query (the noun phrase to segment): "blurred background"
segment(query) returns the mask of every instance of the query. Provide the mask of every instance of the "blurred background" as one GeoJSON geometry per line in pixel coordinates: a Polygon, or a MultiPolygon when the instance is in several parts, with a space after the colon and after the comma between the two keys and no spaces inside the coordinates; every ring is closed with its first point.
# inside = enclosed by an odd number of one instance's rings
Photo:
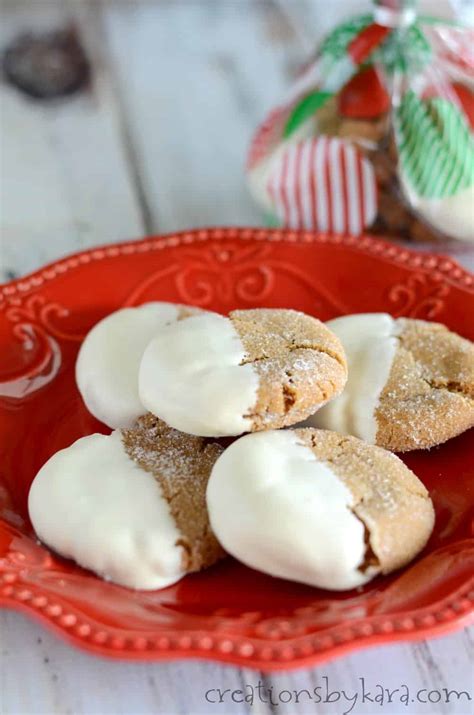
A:
{"type": "MultiPolygon", "coordinates": [[[[282,97],[299,68],[316,47],[322,36],[341,19],[369,8],[371,3],[349,0],[107,0],[3,0],[0,51],[2,57],[0,178],[1,218],[0,280],[9,280],[69,252],[97,244],[196,226],[222,224],[262,224],[262,215],[253,202],[245,185],[244,166],[249,140],[258,123],[282,97]],[[50,32],[49,40],[57,50],[51,61],[50,84],[34,73],[42,54],[30,35],[50,32]],[[59,82],[65,96],[50,99],[59,82]]],[[[449,18],[454,11],[447,0],[420,3],[422,9],[449,18]]],[[[469,14],[473,4],[462,0],[452,4],[469,14]]]]}

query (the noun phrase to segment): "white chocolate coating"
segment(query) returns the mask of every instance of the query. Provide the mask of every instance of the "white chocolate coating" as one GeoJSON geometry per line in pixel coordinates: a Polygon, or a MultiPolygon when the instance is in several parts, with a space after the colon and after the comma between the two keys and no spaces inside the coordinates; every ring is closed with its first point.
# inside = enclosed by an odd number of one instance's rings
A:
{"type": "Polygon", "coordinates": [[[411,204],[425,220],[426,220],[436,229],[450,237],[463,241],[473,243],[474,239],[474,185],[454,195],[441,198],[427,198],[419,196],[405,184],[405,190],[411,204]]]}
{"type": "Polygon", "coordinates": [[[177,319],[180,307],[170,303],[153,302],[134,308],[125,308],[112,313],[95,325],[86,337],[81,347],[76,364],[76,380],[78,388],[89,411],[98,419],[111,428],[121,428],[130,427],[145,411],[140,401],[138,391],[138,371],[141,358],[147,345],[163,326],[177,319]]]}
{"type": "Polygon", "coordinates": [[[239,336],[229,319],[219,315],[208,313],[166,326],[150,343],[144,352],[139,371],[139,392],[141,400],[146,409],[165,421],[171,427],[189,434],[213,437],[241,434],[250,428],[252,422],[247,416],[257,400],[258,377],[251,364],[240,365],[246,353],[239,336]]]}
{"type": "Polygon", "coordinates": [[[351,492],[331,469],[329,465],[317,459],[311,449],[301,443],[293,430],[258,432],[242,437],[225,450],[214,465],[207,489],[207,502],[212,528],[221,544],[228,552],[247,565],[272,575],[327,589],[345,590],[367,583],[377,572],[376,568],[364,573],[358,569],[365,559],[364,526],[351,511],[353,500],[351,492]]]}
{"type": "Polygon", "coordinates": [[[346,354],[348,365],[348,380],[342,394],[327,404],[305,422],[304,424],[355,436],[371,444],[376,444],[377,424],[375,413],[378,406],[381,394],[387,382],[398,345],[398,330],[396,321],[389,315],[384,313],[345,315],[327,322],[326,326],[340,338],[346,354]]]}
{"type": "Polygon", "coordinates": [[[143,470],[129,458],[124,449],[119,431],[107,436],[95,434],[83,438],[51,457],[38,473],[30,489],[28,507],[31,520],[38,537],[58,553],[116,583],[136,589],[162,589],[183,577],[181,548],[176,545],[180,535],[160,488],[153,476],[143,470]]]}

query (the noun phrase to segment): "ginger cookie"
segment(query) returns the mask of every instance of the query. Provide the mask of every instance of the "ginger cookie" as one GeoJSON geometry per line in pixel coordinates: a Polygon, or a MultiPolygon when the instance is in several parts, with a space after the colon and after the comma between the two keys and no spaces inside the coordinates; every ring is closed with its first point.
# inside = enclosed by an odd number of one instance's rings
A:
{"type": "Polygon", "coordinates": [[[39,538],[58,553],[93,571],[107,580],[132,588],[149,590],[163,588],[176,582],[187,573],[207,568],[224,555],[211,530],[206,509],[205,490],[212,466],[223,450],[217,443],[183,434],[171,429],[152,415],[144,415],[133,428],[123,431],[117,430],[108,436],[96,434],[82,438],[69,447],[56,453],[41,469],[33,482],[29,496],[29,513],[34,528],[39,538]]]}
{"type": "Polygon", "coordinates": [[[98,419],[111,428],[131,427],[136,419],[146,412],[141,404],[138,393],[138,369],[142,355],[149,341],[167,324],[201,312],[199,309],[162,302],[152,302],[133,308],[126,308],[114,312],[97,323],[87,335],[80,349],[76,365],[76,380],[79,391],[88,410],[98,419]]]}
{"type": "Polygon", "coordinates": [[[139,395],[144,407],[173,427],[187,433],[205,436],[237,435],[247,431],[256,431],[287,426],[299,422],[342,391],[347,377],[345,356],[339,339],[319,320],[297,311],[276,309],[233,310],[227,318],[216,314],[205,314],[166,326],[150,343],[144,353],[139,372],[139,395]]]}
{"type": "Polygon", "coordinates": [[[327,431],[308,428],[257,433],[244,436],[227,448],[214,465],[207,489],[207,503],[211,525],[218,539],[226,551],[247,565],[271,575],[326,589],[343,590],[358,587],[380,574],[386,574],[405,565],[415,557],[426,544],[434,524],[434,511],[427,490],[414,474],[392,453],[354,438],[327,431]]]}
{"type": "Polygon", "coordinates": [[[315,414],[308,422],[312,426],[335,430],[344,434],[351,434],[368,442],[399,452],[432,447],[456,436],[474,425],[474,344],[449,330],[441,324],[406,318],[395,319],[383,313],[344,316],[328,322],[328,326],[339,336],[347,354],[349,373],[347,385],[341,396],[315,414]]]}

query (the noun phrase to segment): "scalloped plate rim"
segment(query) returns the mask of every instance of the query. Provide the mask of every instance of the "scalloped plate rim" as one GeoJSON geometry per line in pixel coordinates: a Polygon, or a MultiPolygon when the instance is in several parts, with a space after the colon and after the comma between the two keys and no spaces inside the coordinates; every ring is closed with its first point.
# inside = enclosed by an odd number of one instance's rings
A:
{"type": "Polygon", "coordinates": [[[84,256],[91,256],[118,249],[115,255],[97,255],[97,259],[119,257],[128,253],[135,253],[137,247],[150,244],[149,251],[155,250],[154,244],[161,244],[155,248],[162,248],[162,243],[170,240],[188,245],[205,240],[243,240],[278,241],[292,243],[330,243],[378,257],[383,261],[406,265],[407,261],[401,259],[405,254],[416,260],[416,264],[408,264],[410,268],[417,268],[431,273],[435,267],[442,272],[446,278],[465,290],[474,290],[474,274],[448,255],[435,252],[420,252],[408,246],[402,246],[385,239],[366,234],[356,237],[352,236],[279,228],[211,226],[161,234],[151,234],[141,238],[101,244],[80,251],[69,253],[9,282],[0,283],[0,308],[17,292],[26,295],[31,288],[39,288],[44,280],[52,280],[81,265],[70,265],[84,256]],[[52,271],[63,265],[65,269],[48,278],[43,277],[41,284],[29,286],[23,291],[19,286],[40,277],[44,273],[52,271]],[[461,276],[470,281],[462,283],[461,276]],[[184,241],[188,237],[192,240],[184,241]]]}
{"type": "MultiPolygon", "coordinates": [[[[258,658],[246,658],[241,655],[226,654],[218,651],[188,648],[187,650],[177,647],[172,650],[145,649],[141,650],[132,649],[128,650],[114,648],[87,641],[64,627],[56,624],[52,618],[21,602],[0,596],[0,610],[7,610],[24,615],[31,620],[45,627],[63,642],[68,643],[82,652],[109,660],[136,662],[169,662],[179,660],[198,660],[249,669],[266,673],[287,672],[320,666],[356,652],[378,646],[400,643],[411,643],[452,634],[474,624],[474,610],[461,614],[455,620],[422,627],[410,632],[403,631],[388,633],[379,633],[366,636],[360,635],[346,643],[340,643],[298,658],[293,657],[290,661],[283,660],[266,662],[258,658]]],[[[180,631],[180,637],[196,636],[195,632],[180,631]]],[[[297,638],[289,639],[290,644],[296,642],[297,638]]],[[[226,637],[231,640],[231,636],[226,637]]]]}

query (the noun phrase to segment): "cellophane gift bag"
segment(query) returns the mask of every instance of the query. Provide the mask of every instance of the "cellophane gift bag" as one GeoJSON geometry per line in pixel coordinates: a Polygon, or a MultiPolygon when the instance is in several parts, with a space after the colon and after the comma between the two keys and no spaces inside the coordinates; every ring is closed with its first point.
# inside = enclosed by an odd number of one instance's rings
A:
{"type": "Polygon", "coordinates": [[[434,18],[418,16],[415,0],[379,0],[373,3],[373,13],[350,18],[327,36],[314,59],[307,64],[284,101],[274,109],[255,133],[248,156],[247,169],[250,188],[272,225],[351,235],[372,233],[416,241],[455,240],[474,244],[474,29],[434,18]]]}

